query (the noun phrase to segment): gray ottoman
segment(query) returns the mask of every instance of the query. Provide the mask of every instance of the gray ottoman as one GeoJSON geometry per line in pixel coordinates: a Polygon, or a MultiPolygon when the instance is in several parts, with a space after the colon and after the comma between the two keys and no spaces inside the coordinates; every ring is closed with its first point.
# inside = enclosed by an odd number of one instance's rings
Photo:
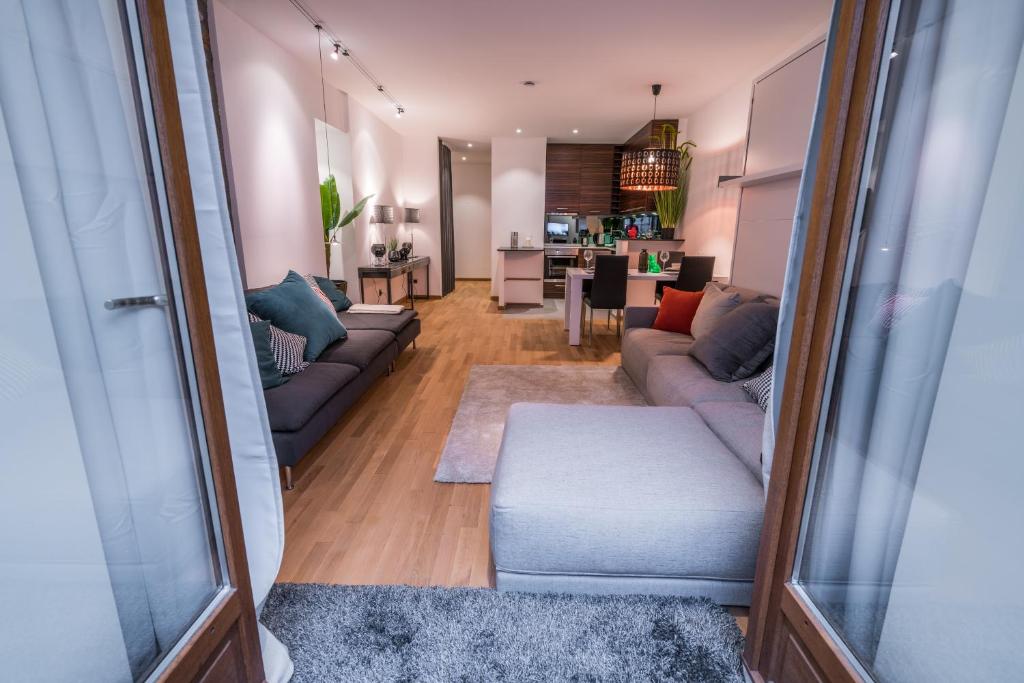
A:
{"type": "Polygon", "coordinates": [[[724,605],[750,605],[765,491],[750,470],[721,442],[691,408],[516,404],[510,409],[491,491],[490,528],[498,591],[593,593],[640,593],[705,596],[724,605]]]}

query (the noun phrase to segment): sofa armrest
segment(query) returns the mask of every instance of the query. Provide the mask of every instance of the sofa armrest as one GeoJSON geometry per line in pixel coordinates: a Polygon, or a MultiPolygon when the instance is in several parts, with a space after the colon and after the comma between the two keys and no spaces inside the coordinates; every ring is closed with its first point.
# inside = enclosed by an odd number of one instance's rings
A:
{"type": "Polygon", "coordinates": [[[631,306],[625,308],[624,319],[624,329],[627,330],[633,328],[650,328],[656,319],[659,308],[656,306],[631,306]]]}

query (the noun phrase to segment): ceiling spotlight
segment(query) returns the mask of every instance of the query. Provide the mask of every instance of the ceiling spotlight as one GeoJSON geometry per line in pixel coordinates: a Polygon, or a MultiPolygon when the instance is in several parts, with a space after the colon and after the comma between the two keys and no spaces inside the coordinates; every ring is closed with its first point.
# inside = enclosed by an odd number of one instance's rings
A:
{"type": "Polygon", "coordinates": [[[474,143],[470,142],[466,144],[468,148],[472,148],[474,143]]]}
{"type": "Polygon", "coordinates": [[[521,134],[523,131],[523,129],[521,128],[516,128],[515,130],[516,134],[521,134]]]}
{"type": "Polygon", "coordinates": [[[334,49],[330,56],[332,60],[338,61],[339,59],[341,48],[340,44],[336,42],[334,45],[334,49]]]}
{"type": "Polygon", "coordinates": [[[572,129],[572,134],[577,135],[575,134],[579,134],[579,129],[574,129],[576,128],[572,129]]]}
{"type": "Polygon", "coordinates": [[[463,161],[467,161],[467,157],[466,156],[462,156],[461,159],[463,161]]]}
{"type": "Polygon", "coordinates": [[[401,118],[405,111],[403,107],[399,106],[396,110],[396,118],[401,118]]]}

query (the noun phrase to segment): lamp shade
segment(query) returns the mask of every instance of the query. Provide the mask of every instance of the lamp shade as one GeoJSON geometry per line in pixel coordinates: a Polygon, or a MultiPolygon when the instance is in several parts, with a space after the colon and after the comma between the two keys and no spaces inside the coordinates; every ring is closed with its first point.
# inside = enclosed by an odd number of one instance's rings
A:
{"type": "Polygon", "coordinates": [[[620,189],[631,191],[662,191],[676,189],[678,186],[680,169],[680,153],[677,149],[649,147],[641,150],[626,152],[622,156],[620,182],[620,189]]]}
{"type": "Polygon", "coordinates": [[[374,205],[373,209],[372,222],[388,224],[394,223],[394,207],[387,205],[374,205]]]}
{"type": "Polygon", "coordinates": [[[404,208],[405,218],[405,223],[420,223],[420,208],[404,208]]]}

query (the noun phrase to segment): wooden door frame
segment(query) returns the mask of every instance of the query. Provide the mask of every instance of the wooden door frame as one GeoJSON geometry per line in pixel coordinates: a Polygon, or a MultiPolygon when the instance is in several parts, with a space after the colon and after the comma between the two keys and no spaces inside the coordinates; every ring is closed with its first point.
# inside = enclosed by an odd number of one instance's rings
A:
{"type": "Polygon", "coordinates": [[[831,349],[837,325],[844,273],[859,193],[891,0],[838,0],[820,97],[825,99],[815,126],[818,146],[810,191],[807,232],[784,386],[781,397],[781,410],[760,544],[744,661],[754,681],[778,680],[788,639],[796,638],[828,681],[858,681],[862,679],[824,626],[790,584],[794,564],[831,349]]]}
{"type": "Polygon", "coordinates": [[[138,15],[162,172],[170,219],[170,232],[174,247],[195,371],[195,376],[227,567],[228,594],[216,607],[204,625],[194,633],[160,675],[163,681],[194,681],[205,673],[225,674],[227,666],[250,682],[265,680],[258,630],[229,441],[194,205],[166,15],[163,0],[134,0],[138,15]]]}

